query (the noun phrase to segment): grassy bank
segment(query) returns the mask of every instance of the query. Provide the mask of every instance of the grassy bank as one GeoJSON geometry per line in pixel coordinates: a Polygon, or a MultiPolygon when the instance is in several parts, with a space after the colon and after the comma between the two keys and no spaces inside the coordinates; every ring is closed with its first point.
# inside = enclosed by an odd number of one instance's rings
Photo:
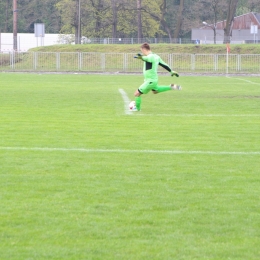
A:
{"type": "MultiPolygon", "coordinates": [[[[84,45],[57,45],[41,47],[30,49],[30,51],[37,52],[91,52],[114,53],[132,53],[139,52],[140,44],[86,44],[84,45]]],[[[207,53],[222,54],[226,53],[226,44],[207,45],[183,44],[152,44],[151,46],[153,51],[157,53],[190,53],[194,54],[197,53],[207,53]]],[[[260,44],[231,44],[231,53],[236,54],[260,54],[260,44]]]]}

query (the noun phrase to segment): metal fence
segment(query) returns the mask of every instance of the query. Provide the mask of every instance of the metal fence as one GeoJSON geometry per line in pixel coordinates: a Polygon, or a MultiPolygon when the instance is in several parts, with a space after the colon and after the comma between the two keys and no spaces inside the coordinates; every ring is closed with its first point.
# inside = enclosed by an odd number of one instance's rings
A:
{"type": "Polygon", "coordinates": [[[90,44],[88,43],[95,44],[141,44],[145,42],[147,42],[151,44],[157,44],[164,43],[171,44],[169,43],[176,44],[192,44],[196,43],[196,41],[189,38],[171,38],[173,39],[167,38],[120,38],[90,38],[82,37],[81,43],[84,44],[90,44]]]}
{"type": "MultiPolygon", "coordinates": [[[[0,33],[0,52],[10,52],[14,50],[14,42],[17,42],[17,51],[21,52],[25,52],[35,47],[48,46],[60,44],[75,44],[75,34],[45,34],[44,37],[35,37],[35,34],[31,33],[18,33],[18,37],[14,37],[12,33],[0,33]]],[[[152,44],[213,44],[214,40],[213,31],[211,30],[192,29],[192,38],[154,38],[150,37],[142,38],[90,38],[83,36],[81,38],[81,44],[100,44],[104,45],[115,44],[141,44],[145,42],[152,44]]],[[[231,43],[234,44],[252,43],[259,44],[260,42],[260,33],[257,35],[250,34],[249,30],[233,30],[232,33],[231,43]]],[[[218,30],[216,37],[216,44],[223,44],[224,40],[223,30],[218,30]]]]}
{"type": "MultiPolygon", "coordinates": [[[[102,53],[48,52],[10,52],[8,53],[0,53],[0,71],[14,71],[47,72],[111,72],[134,73],[138,73],[142,72],[142,61],[133,58],[134,53],[102,53]]],[[[201,73],[220,74],[224,73],[245,74],[260,74],[260,54],[203,54],[169,54],[163,53],[158,55],[160,55],[164,61],[168,63],[173,69],[181,73],[201,73]]],[[[159,67],[159,72],[166,72],[163,68],[159,67]]]]}
{"type": "MultiPolygon", "coordinates": [[[[17,43],[17,49],[19,52],[23,52],[27,51],[32,48],[43,46],[48,46],[60,44],[75,44],[75,34],[45,34],[44,37],[35,37],[35,34],[31,33],[18,33],[18,37],[14,37],[13,33],[0,33],[0,51],[7,52],[14,50],[14,39],[17,43]]],[[[83,36],[81,38],[81,44],[140,44],[144,42],[148,42],[152,44],[168,43],[177,44],[187,44],[196,43],[196,41],[193,41],[189,38],[176,38],[172,39],[168,38],[111,38],[90,38],[83,36]]]]}

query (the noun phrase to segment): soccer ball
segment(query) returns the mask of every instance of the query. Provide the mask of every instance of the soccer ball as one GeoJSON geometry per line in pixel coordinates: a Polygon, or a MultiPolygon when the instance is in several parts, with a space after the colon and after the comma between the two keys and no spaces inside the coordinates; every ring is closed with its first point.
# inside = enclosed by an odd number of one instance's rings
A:
{"type": "Polygon", "coordinates": [[[136,106],[135,101],[131,101],[129,105],[130,112],[131,111],[135,111],[136,110],[136,106]]]}

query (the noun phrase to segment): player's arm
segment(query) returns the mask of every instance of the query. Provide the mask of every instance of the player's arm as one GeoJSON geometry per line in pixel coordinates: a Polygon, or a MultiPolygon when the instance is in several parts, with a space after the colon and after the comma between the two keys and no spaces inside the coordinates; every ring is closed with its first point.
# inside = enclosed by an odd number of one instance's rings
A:
{"type": "Polygon", "coordinates": [[[152,63],[154,61],[154,57],[151,55],[149,55],[145,56],[147,55],[143,55],[139,53],[137,54],[135,54],[137,55],[133,57],[139,59],[140,59],[146,62],[148,62],[152,63]]]}
{"type": "Polygon", "coordinates": [[[142,54],[138,53],[133,57],[137,59],[143,60],[143,56],[144,57],[142,54]]]}
{"type": "Polygon", "coordinates": [[[165,63],[161,58],[159,61],[159,65],[172,74],[170,75],[173,76],[179,77],[179,74],[175,71],[171,70],[171,69],[167,63],[165,63]]]}
{"type": "Polygon", "coordinates": [[[153,62],[153,56],[149,55],[151,56],[148,55],[148,56],[143,55],[145,56],[142,56],[142,60],[148,62],[153,62]]]}

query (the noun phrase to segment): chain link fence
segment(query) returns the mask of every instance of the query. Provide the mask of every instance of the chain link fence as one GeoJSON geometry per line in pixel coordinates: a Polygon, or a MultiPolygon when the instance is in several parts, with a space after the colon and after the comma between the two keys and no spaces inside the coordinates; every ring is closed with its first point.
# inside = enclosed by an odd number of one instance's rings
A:
{"type": "MultiPolygon", "coordinates": [[[[0,71],[10,71],[49,72],[104,72],[135,73],[142,73],[142,61],[133,58],[135,54],[133,53],[92,53],[70,52],[10,52],[8,53],[0,53],[0,71]]],[[[260,54],[175,54],[169,54],[163,53],[158,55],[160,55],[164,61],[168,63],[172,68],[180,73],[198,73],[221,74],[225,73],[244,74],[260,74],[260,54]]],[[[159,72],[166,72],[163,68],[159,67],[159,72]]]]}

